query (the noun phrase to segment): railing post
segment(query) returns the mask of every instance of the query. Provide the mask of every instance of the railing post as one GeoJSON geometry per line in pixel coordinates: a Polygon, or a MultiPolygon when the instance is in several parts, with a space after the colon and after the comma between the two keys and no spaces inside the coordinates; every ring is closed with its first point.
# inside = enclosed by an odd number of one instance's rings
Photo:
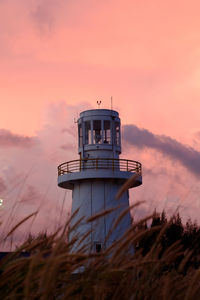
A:
{"type": "Polygon", "coordinates": [[[80,168],[79,168],[81,172],[82,163],[82,159],[80,159],[80,168]]]}
{"type": "Polygon", "coordinates": [[[112,159],[112,169],[114,172],[114,159],[112,159]]]}
{"type": "Polygon", "coordinates": [[[68,162],[67,163],[67,173],[69,173],[69,169],[68,162]]]}
{"type": "Polygon", "coordinates": [[[96,158],[96,169],[98,169],[98,158],[96,158]]]}
{"type": "Polygon", "coordinates": [[[136,164],[136,173],[139,173],[138,161],[136,164]]]}
{"type": "Polygon", "coordinates": [[[128,159],[127,161],[127,173],[128,171],[128,159]]]}

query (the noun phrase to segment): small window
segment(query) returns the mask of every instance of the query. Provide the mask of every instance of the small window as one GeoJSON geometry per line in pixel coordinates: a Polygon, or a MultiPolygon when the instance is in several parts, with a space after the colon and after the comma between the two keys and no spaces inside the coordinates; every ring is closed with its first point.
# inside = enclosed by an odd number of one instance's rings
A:
{"type": "Polygon", "coordinates": [[[120,126],[119,122],[115,122],[115,126],[114,139],[114,144],[120,145],[120,126]]]}
{"type": "Polygon", "coordinates": [[[95,251],[96,249],[96,253],[100,253],[102,250],[102,244],[100,243],[96,243],[95,246],[96,246],[95,251]]]}
{"type": "Polygon", "coordinates": [[[103,143],[106,144],[110,144],[111,142],[111,122],[108,120],[104,120],[104,139],[103,143]]]}
{"type": "Polygon", "coordinates": [[[79,147],[82,147],[83,145],[83,137],[82,124],[79,124],[78,127],[79,142],[79,147]]]}
{"type": "Polygon", "coordinates": [[[90,121],[86,121],[85,124],[85,144],[91,144],[91,122],[90,121]]]}
{"type": "Polygon", "coordinates": [[[98,144],[102,143],[102,135],[101,124],[101,120],[94,120],[93,123],[93,134],[94,144],[98,144]]]}

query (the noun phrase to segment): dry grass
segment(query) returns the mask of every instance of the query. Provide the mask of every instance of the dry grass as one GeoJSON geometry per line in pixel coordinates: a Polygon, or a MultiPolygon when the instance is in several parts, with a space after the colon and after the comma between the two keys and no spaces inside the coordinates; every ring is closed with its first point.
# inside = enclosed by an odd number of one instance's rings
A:
{"type": "MultiPolygon", "coordinates": [[[[76,239],[68,243],[66,242],[68,234],[67,231],[59,231],[49,236],[40,237],[27,241],[13,253],[0,261],[0,291],[1,299],[94,299],[186,299],[200,299],[200,270],[191,270],[187,275],[183,274],[182,270],[192,253],[183,253],[179,243],[173,244],[160,258],[160,239],[169,224],[166,224],[161,231],[159,226],[149,230],[160,230],[157,240],[150,251],[144,256],[139,252],[133,255],[128,251],[130,245],[135,245],[147,234],[147,230],[134,230],[140,225],[153,216],[149,216],[136,224],[118,241],[105,251],[100,253],[87,254],[83,251],[75,253],[71,253],[70,251],[76,239]],[[176,259],[180,254],[185,254],[185,258],[177,271],[173,266],[176,259]],[[20,257],[19,255],[23,250],[32,254],[28,257],[20,257]]],[[[104,214],[95,216],[98,218],[104,214]]]]}
{"type": "MultiPolygon", "coordinates": [[[[87,238],[87,234],[79,238],[74,237],[72,241],[68,242],[68,234],[67,230],[69,222],[61,229],[49,236],[39,236],[33,239],[30,238],[15,251],[0,261],[0,299],[25,299],[29,300],[34,299],[41,299],[45,300],[56,299],[90,299],[94,300],[107,299],[130,299],[134,300],[141,299],[163,300],[178,299],[185,300],[200,299],[200,269],[191,269],[185,274],[183,271],[192,254],[189,250],[184,252],[179,242],[174,243],[161,255],[161,244],[162,236],[170,225],[167,223],[161,227],[157,226],[146,230],[143,225],[154,216],[148,216],[134,225],[126,232],[122,238],[114,243],[107,249],[99,253],[95,253],[87,254],[84,247],[77,252],[72,252],[73,245],[78,242],[80,246],[87,238]],[[138,251],[134,254],[129,251],[130,247],[136,246],[144,237],[155,232],[158,232],[155,242],[145,256],[142,251],[138,251]],[[180,255],[185,256],[177,269],[175,266],[176,260],[180,255]],[[27,257],[19,256],[23,252],[27,252],[31,255],[27,257]]],[[[111,209],[90,218],[86,221],[91,222],[113,211],[111,209]]],[[[135,179],[131,178],[123,187],[120,191],[117,197],[121,195],[135,179]]],[[[113,230],[123,218],[127,211],[124,211],[113,226],[113,230]]],[[[8,235],[14,232],[14,230],[20,226],[22,221],[10,231],[8,235]]],[[[71,230],[74,230],[78,224],[75,224],[71,230]]],[[[25,221],[31,217],[31,215],[23,220],[25,221]]],[[[135,206],[140,205],[137,202],[135,206]]]]}

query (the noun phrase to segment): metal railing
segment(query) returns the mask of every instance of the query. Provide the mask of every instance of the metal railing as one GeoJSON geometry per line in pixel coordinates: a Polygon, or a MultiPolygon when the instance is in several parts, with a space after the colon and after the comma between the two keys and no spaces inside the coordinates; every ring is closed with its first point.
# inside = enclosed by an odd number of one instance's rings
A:
{"type": "Polygon", "coordinates": [[[68,162],[62,163],[62,164],[58,166],[58,176],[68,173],[78,172],[90,169],[93,170],[99,170],[99,169],[116,171],[137,172],[135,173],[141,174],[142,170],[142,166],[141,163],[136,161],[124,159],[102,158],[90,158],[86,159],[78,160],[73,160],[68,162]]]}

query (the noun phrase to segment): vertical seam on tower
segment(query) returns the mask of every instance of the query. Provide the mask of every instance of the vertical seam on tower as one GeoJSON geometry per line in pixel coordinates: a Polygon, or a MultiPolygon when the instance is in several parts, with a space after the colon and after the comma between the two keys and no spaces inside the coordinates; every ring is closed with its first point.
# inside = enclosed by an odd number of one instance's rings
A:
{"type": "MultiPolygon", "coordinates": [[[[92,221],[91,223],[91,251],[93,248],[93,238],[92,225],[92,221]]],[[[91,200],[90,198],[91,202],[91,217],[92,215],[92,185],[93,181],[91,181],[91,200]]]]}
{"type": "MultiPolygon", "coordinates": [[[[105,244],[106,236],[106,216],[104,216],[104,244],[105,244]]],[[[105,187],[106,187],[105,183],[106,183],[104,179],[104,212],[105,210],[106,205],[105,192],[105,187]]],[[[106,246],[106,245],[103,246],[107,247],[106,246]]]]}

